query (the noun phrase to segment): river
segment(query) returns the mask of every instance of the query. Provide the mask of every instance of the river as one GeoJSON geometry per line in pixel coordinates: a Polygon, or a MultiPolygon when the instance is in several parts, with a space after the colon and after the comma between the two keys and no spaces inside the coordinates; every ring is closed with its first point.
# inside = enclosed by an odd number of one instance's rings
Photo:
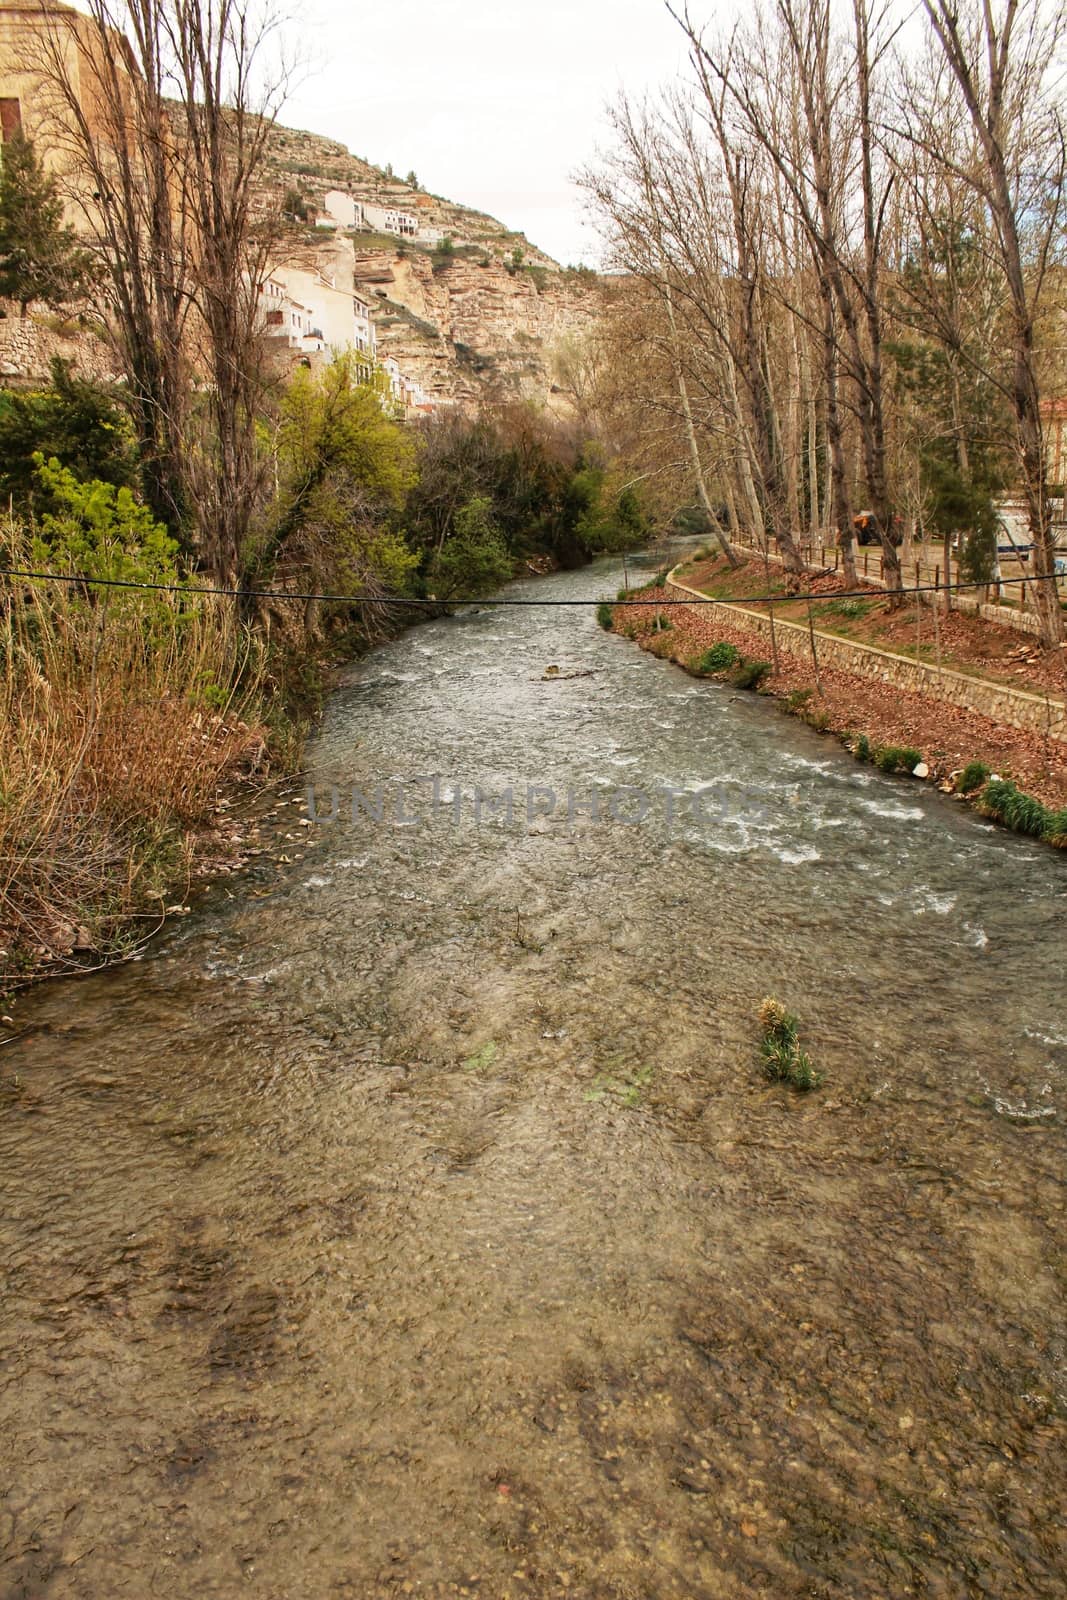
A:
{"type": "MultiPolygon", "coordinates": [[[[749,1597],[1046,1596],[1067,1592],[1064,1172],[1067,1149],[1067,860],[999,831],[925,786],[882,776],[757,697],[697,681],[598,628],[590,610],[482,609],[413,629],[349,669],[310,752],[317,822],[297,793],[270,865],[214,889],[137,963],[42,988],[19,1008],[20,1038],[0,1051],[0,1595],[28,1600],[206,1597],[576,1596],[588,1600],[745,1600],[749,1597]],[[804,1097],[761,1078],[755,1011],[769,992],[794,1008],[825,1085],[804,1097]]],[[[621,578],[611,562],[515,588],[523,598],[613,593],[621,578]]]]}

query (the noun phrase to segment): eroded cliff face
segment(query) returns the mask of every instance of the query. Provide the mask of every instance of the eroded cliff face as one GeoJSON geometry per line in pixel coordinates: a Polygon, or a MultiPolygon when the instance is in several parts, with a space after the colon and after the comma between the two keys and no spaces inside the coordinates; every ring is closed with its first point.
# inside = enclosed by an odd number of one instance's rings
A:
{"type": "Polygon", "coordinates": [[[596,281],[550,269],[540,269],[537,280],[524,270],[511,271],[498,259],[460,257],[444,262],[417,251],[361,251],[356,240],[355,280],[374,305],[380,355],[393,357],[438,401],[472,404],[483,398],[526,398],[564,410],[568,400],[556,381],[557,358],[563,347],[588,335],[600,313],[600,291],[596,281]]]}
{"type": "MultiPolygon", "coordinates": [[[[565,412],[569,399],[555,381],[559,348],[588,335],[601,313],[601,286],[593,273],[563,269],[526,239],[491,217],[429,193],[354,156],[340,144],[306,132],[277,127],[272,134],[268,159],[271,184],[281,196],[297,197],[310,208],[322,207],[327,193],[335,188],[373,205],[396,208],[419,220],[420,234],[416,240],[391,243],[380,235],[350,234],[356,285],[372,303],[381,357],[391,357],[439,403],[473,404],[484,398],[527,398],[565,412]],[[438,241],[447,235],[455,253],[441,252],[438,241]]],[[[294,261],[316,251],[314,227],[293,238],[294,261]]],[[[322,255],[335,247],[319,235],[322,255]]]]}

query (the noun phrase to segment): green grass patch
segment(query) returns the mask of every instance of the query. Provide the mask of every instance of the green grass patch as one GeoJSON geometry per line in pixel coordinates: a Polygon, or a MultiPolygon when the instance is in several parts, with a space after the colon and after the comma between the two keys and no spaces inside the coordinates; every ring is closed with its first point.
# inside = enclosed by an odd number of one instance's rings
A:
{"type": "Polygon", "coordinates": [[[976,790],[986,783],[990,775],[990,767],[978,760],[968,763],[960,774],[957,786],[959,792],[966,794],[976,790]]]}
{"type": "Polygon", "coordinates": [[[470,1072],[478,1072],[488,1070],[494,1063],[497,1057],[498,1049],[496,1042],[491,1040],[484,1045],[481,1050],[470,1056],[463,1063],[463,1070],[470,1072]]]}
{"type": "Polygon", "coordinates": [[[596,615],[599,626],[606,631],[612,631],[614,622],[612,605],[608,602],[604,601],[598,605],[596,615]]]}

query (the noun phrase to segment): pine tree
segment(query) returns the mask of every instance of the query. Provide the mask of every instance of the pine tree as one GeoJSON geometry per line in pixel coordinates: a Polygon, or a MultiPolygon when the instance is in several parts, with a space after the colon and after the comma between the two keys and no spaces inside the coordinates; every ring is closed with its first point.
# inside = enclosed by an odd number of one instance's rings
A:
{"type": "Polygon", "coordinates": [[[64,304],[76,294],[86,273],[87,257],[78,246],[73,229],[62,222],[63,205],[54,178],[47,174],[37,159],[32,142],[19,132],[3,144],[0,160],[0,295],[17,301],[25,318],[29,302],[37,299],[55,307],[64,304]]]}

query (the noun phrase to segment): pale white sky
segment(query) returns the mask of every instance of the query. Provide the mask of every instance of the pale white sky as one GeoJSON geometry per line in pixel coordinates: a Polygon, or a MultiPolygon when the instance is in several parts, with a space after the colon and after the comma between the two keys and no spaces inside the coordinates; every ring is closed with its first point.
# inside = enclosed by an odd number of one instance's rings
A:
{"type": "MultiPolygon", "coordinates": [[[[341,140],[355,153],[404,175],[414,168],[423,187],[496,216],[563,263],[597,264],[599,243],[582,216],[582,198],[569,178],[605,141],[604,106],[623,87],[635,96],[674,77],[685,61],[682,35],[660,0],[391,0],[373,7],[351,0],[309,0],[299,13],[300,36],[309,61],[303,79],[282,112],[283,122],[341,140]]],[[[724,9],[709,0],[707,14],[724,9]]]]}

